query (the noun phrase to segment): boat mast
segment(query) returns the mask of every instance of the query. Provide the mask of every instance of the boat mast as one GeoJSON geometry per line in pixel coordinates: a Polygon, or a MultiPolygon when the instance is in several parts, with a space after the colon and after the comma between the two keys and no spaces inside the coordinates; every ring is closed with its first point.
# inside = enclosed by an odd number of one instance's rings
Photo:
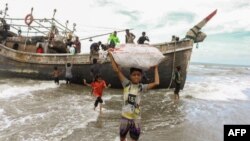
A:
{"type": "Polygon", "coordinates": [[[8,4],[6,2],[6,5],[3,18],[4,20],[7,15],[8,8],[8,4]]]}
{"type": "Polygon", "coordinates": [[[57,11],[58,10],[54,9],[52,20],[53,25],[54,23],[55,18],[54,18],[57,11]]]}
{"type": "Polygon", "coordinates": [[[51,29],[48,30],[51,30],[51,31],[49,31],[48,38],[49,40],[51,38],[52,27],[53,26],[55,25],[54,22],[55,19],[54,18],[57,11],[55,8],[53,12],[52,21],[51,22],[49,21],[51,24],[51,28],[50,26],[51,29]]]}
{"type": "Polygon", "coordinates": [[[76,23],[73,23],[73,32],[72,30],[73,34],[76,30],[76,23]]]}
{"type": "Polygon", "coordinates": [[[64,29],[65,34],[65,38],[67,38],[67,30],[69,21],[67,20],[65,24],[65,31],[64,29]]]}
{"type": "Polygon", "coordinates": [[[55,8],[53,12],[52,18],[46,19],[48,18],[39,18],[37,19],[33,18],[33,12],[34,8],[32,6],[31,11],[31,12],[27,14],[25,18],[14,18],[6,17],[10,15],[8,15],[8,6],[7,2],[6,5],[5,10],[0,11],[1,16],[1,20],[4,24],[8,24],[5,21],[5,20],[10,21],[10,24],[7,25],[9,26],[18,32],[18,35],[21,35],[22,32],[25,36],[26,36],[24,42],[23,47],[25,51],[28,48],[26,47],[29,43],[29,36],[32,34],[42,34],[42,36],[46,36],[46,38],[49,38],[53,35],[47,33],[54,32],[59,33],[66,38],[67,38],[68,33],[73,34],[76,30],[76,25],[77,24],[73,23],[73,29],[69,29],[68,21],[67,20],[66,25],[62,23],[59,22],[55,17],[57,11],[55,8]],[[22,21],[25,20],[25,24],[18,24],[12,23],[12,21],[22,21]],[[24,28],[24,30],[23,33],[21,28],[24,28]],[[53,28],[56,27],[56,29],[53,28]]]}
{"type": "MultiPolygon", "coordinates": [[[[25,51],[26,47],[28,37],[29,31],[31,28],[30,24],[28,24],[28,30],[26,39],[25,40],[24,49],[25,51]]],[[[33,7],[32,6],[30,15],[32,16],[33,11],[33,7]]]]}

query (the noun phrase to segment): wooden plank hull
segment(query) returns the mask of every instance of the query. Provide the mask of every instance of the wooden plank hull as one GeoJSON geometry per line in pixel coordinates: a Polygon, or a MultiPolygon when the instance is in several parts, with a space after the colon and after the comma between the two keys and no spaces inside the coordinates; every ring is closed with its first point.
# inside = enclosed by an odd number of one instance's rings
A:
{"type": "MultiPolygon", "coordinates": [[[[90,72],[90,68],[91,64],[88,60],[89,56],[87,55],[39,55],[20,52],[16,51],[0,45],[0,75],[10,75],[16,77],[22,77],[34,79],[45,80],[53,80],[51,73],[52,73],[55,65],[58,69],[65,72],[65,63],[68,62],[73,61],[74,63],[72,70],[73,76],[72,82],[75,83],[82,84],[82,80],[85,79],[90,82],[92,78],[91,79],[90,72]]],[[[192,51],[193,42],[190,40],[176,43],[170,43],[156,44],[155,46],[164,54],[165,58],[163,62],[159,65],[160,85],[156,88],[168,88],[171,82],[172,72],[175,66],[180,65],[182,68],[183,79],[182,88],[184,87],[185,82],[189,63],[192,51]]],[[[102,66],[101,72],[104,79],[105,80],[112,85],[113,88],[121,88],[121,85],[116,74],[112,69],[110,62],[104,62],[102,66]]],[[[153,81],[154,74],[152,69],[148,71],[146,71],[146,76],[151,80],[143,82],[147,83],[153,81]]],[[[124,74],[128,77],[129,75],[129,69],[123,69],[124,74]]],[[[64,78],[64,74],[60,78],[62,81],[64,78]]],[[[171,87],[174,87],[174,83],[172,83],[171,87]]]]}

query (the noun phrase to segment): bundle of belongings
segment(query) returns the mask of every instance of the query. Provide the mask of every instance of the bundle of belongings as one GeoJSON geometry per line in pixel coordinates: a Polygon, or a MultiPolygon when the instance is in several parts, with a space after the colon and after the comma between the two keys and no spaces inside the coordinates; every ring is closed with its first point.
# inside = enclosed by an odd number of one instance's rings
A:
{"type": "Polygon", "coordinates": [[[149,68],[159,64],[164,59],[164,55],[156,48],[149,45],[145,45],[129,44],[120,44],[117,49],[116,47],[111,53],[116,63],[121,67],[126,68],[130,68],[132,67],[141,69],[145,70],[149,69],[149,68]]]}

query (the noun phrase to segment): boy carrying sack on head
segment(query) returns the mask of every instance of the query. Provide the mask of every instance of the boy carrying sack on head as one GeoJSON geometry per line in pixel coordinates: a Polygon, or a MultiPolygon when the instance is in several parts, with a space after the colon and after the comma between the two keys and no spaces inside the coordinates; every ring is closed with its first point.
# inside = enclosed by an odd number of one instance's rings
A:
{"type": "Polygon", "coordinates": [[[130,80],[127,79],[122,72],[118,65],[115,61],[110,51],[109,50],[109,55],[114,72],[115,71],[119,78],[122,84],[124,90],[123,97],[123,104],[121,117],[120,126],[120,139],[121,141],[125,141],[127,133],[129,132],[132,140],[137,141],[139,138],[141,131],[141,126],[140,122],[141,116],[141,110],[140,106],[141,96],[144,92],[155,87],[155,86],[159,85],[159,81],[158,66],[154,66],[154,82],[148,84],[144,84],[140,83],[142,78],[142,69],[132,67],[131,69],[130,67],[130,80]]]}

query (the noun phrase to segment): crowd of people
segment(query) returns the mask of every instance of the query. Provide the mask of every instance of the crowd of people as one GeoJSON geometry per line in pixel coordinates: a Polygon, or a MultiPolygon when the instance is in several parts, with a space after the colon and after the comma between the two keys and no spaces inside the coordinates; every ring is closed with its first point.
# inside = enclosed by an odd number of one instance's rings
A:
{"type": "MultiPolygon", "coordinates": [[[[123,87],[123,104],[121,114],[120,127],[119,131],[120,135],[120,140],[125,141],[128,131],[132,140],[138,140],[141,132],[141,121],[140,123],[141,115],[141,95],[147,91],[155,87],[160,84],[158,69],[157,65],[153,67],[154,71],[154,80],[147,84],[143,84],[142,81],[144,74],[143,70],[138,68],[130,68],[130,72],[129,79],[125,77],[125,76],[119,66],[115,61],[110,52],[110,48],[114,48],[120,41],[117,36],[117,32],[115,32],[110,35],[108,40],[109,44],[104,46],[101,41],[91,44],[90,49],[91,53],[93,54],[99,51],[101,47],[108,51],[108,55],[110,59],[112,67],[114,71],[118,77],[123,87]]],[[[94,102],[94,109],[95,111],[99,104],[100,112],[102,112],[102,106],[103,100],[102,98],[104,89],[112,86],[106,82],[103,78],[101,69],[103,64],[100,64],[96,58],[89,58],[93,61],[90,69],[91,82],[89,83],[83,78],[83,85],[91,87],[91,94],[95,96],[96,98],[94,102]]],[[[172,77],[176,87],[174,92],[175,96],[175,100],[179,100],[179,93],[181,86],[182,80],[181,67],[177,66],[175,72],[172,77]]],[[[73,76],[72,72],[73,62],[71,63],[65,63],[65,76],[66,84],[71,84],[71,79],[72,81],[73,76]]],[[[127,30],[126,29],[125,42],[128,43],[134,43],[135,35],[127,30]]],[[[54,80],[56,84],[59,84],[59,78],[63,73],[55,66],[53,73],[54,80]]],[[[142,36],[138,39],[137,44],[143,44],[150,39],[147,37],[145,32],[142,32],[142,36]]],[[[72,48],[72,45],[68,45],[72,48]]]]}
{"type": "MultiPolygon", "coordinates": [[[[112,67],[114,71],[118,77],[123,87],[123,104],[121,113],[120,128],[120,137],[121,141],[125,141],[129,131],[130,138],[134,140],[138,140],[141,132],[141,121],[140,123],[141,115],[141,95],[147,91],[155,87],[160,84],[158,69],[157,65],[153,67],[154,71],[154,79],[152,83],[146,84],[141,83],[143,76],[143,70],[138,68],[130,68],[130,72],[129,79],[125,77],[125,76],[119,66],[115,61],[112,56],[108,50],[108,55],[109,55],[112,67]]],[[[112,86],[103,80],[101,69],[101,63],[100,65],[94,57],[92,66],[90,68],[90,75],[92,79],[90,83],[87,83],[85,79],[83,79],[83,84],[87,86],[91,87],[91,94],[97,98],[94,102],[94,109],[95,111],[99,104],[101,114],[102,110],[102,106],[103,100],[102,98],[104,89],[112,86]]],[[[182,79],[181,68],[180,66],[177,66],[175,72],[173,76],[173,80],[176,86],[174,92],[175,96],[175,100],[179,100],[179,93],[181,86],[182,79]]],[[[66,84],[71,84],[71,80],[73,76],[72,72],[73,63],[65,63],[65,74],[66,84]]],[[[56,66],[52,74],[54,78],[55,83],[59,85],[59,77],[63,74],[56,66]]]]}
{"type": "Polygon", "coordinates": [[[79,39],[79,37],[75,37],[75,39],[76,40],[72,41],[72,37],[70,38],[68,38],[66,44],[68,52],[73,55],[77,53],[81,53],[81,43],[79,39]]]}
{"type": "MultiPolygon", "coordinates": [[[[90,60],[93,59],[92,56],[97,55],[100,49],[101,49],[105,51],[109,48],[115,48],[120,42],[120,40],[117,35],[117,31],[115,31],[109,35],[108,40],[106,44],[104,44],[100,41],[92,43],[90,46],[90,60]]],[[[73,55],[79,53],[81,53],[81,43],[79,39],[80,38],[76,36],[74,39],[72,35],[69,35],[67,38],[65,45],[66,45],[66,51],[71,54],[73,55]]],[[[134,41],[136,37],[129,29],[126,29],[125,32],[126,32],[125,37],[125,43],[129,44],[133,44],[136,42],[134,41]]],[[[142,32],[142,35],[138,38],[137,43],[140,44],[145,44],[145,41],[150,41],[148,37],[147,35],[146,37],[146,32],[142,32]]],[[[51,34],[49,34],[49,41],[47,46],[53,48],[53,44],[55,41],[54,32],[51,32],[51,34]]],[[[41,44],[38,44],[37,47],[36,53],[44,53],[46,52],[41,44]]]]}
{"type": "MultiPolygon", "coordinates": [[[[105,51],[110,48],[115,48],[120,42],[120,40],[117,35],[117,31],[115,31],[109,35],[107,44],[103,44],[101,41],[92,43],[90,46],[90,61],[92,61],[93,57],[94,56],[96,55],[97,56],[100,49],[101,49],[105,51]]],[[[136,37],[133,33],[128,30],[130,29],[126,29],[125,32],[126,32],[125,37],[125,43],[128,44],[132,44],[136,43],[134,41],[136,37]]],[[[146,32],[142,32],[142,34],[137,41],[138,44],[145,44],[145,41],[150,41],[148,37],[147,35],[146,37],[146,32]]]]}
{"type": "MultiPolygon", "coordinates": [[[[101,49],[106,51],[110,48],[115,48],[118,43],[119,45],[120,41],[120,40],[117,35],[117,31],[113,31],[115,32],[111,33],[108,39],[108,43],[107,44],[103,44],[101,41],[92,43],[90,46],[90,59],[92,63],[92,65],[90,69],[90,74],[92,78],[92,81],[96,80],[96,76],[99,76],[101,73],[100,68],[101,70],[101,64],[99,63],[98,62],[97,58],[92,58],[93,55],[98,55],[99,50],[101,49]]],[[[79,37],[75,37],[75,39],[72,43],[72,37],[69,37],[67,40],[66,45],[69,53],[72,54],[80,53],[81,51],[81,43],[79,39],[79,37]]],[[[71,84],[71,80],[73,76],[71,71],[72,69],[73,63],[67,63],[65,66],[65,74],[66,84],[71,84]]],[[[133,33],[128,30],[130,29],[126,29],[125,32],[126,32],[125,39],[125,43],[129,43],[134,44],[134,41],[136,37],[133,33]]],[[[58,84],[59,84],[59,76],[62,75],[63,71],[62,73],[57,67],[54,67],[53,75],[55,83],[58,84]]],[[[140,37],[139,38],[137,42],[139,44],[144,44],[146,40],[147,41],[149,42],[149,39],[147,35],[146,37],[146,32],[142,32],[142,36],[140,37]]],[[[44,53],[43,49],[40,44],[39,44],[37,48],[37,53],[44,53]]],[[[145,76],[144,71],[143,73],[143,79],[145,76]]]]}

